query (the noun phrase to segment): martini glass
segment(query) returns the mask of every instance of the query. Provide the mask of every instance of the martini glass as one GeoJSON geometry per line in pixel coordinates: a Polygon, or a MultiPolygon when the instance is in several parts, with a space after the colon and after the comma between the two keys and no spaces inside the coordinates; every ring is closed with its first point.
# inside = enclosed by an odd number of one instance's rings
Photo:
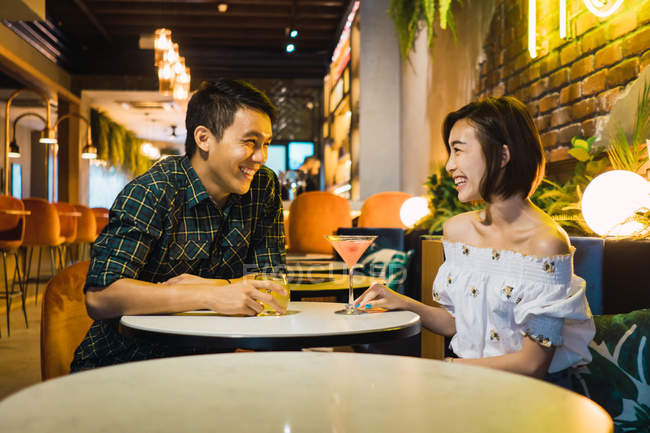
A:
{"type": "Polygon", "coordinates": [[[335,312],[336,314],[355,315],[364,314],[367,312],[354,308],[353,278],[353,268],[357,263],[359,259],[366,250],[373,242],[377,236],[356,235],[329,235],[325,237],[345,262],[349,271],[349,300],[346,308],[335,312]]]}

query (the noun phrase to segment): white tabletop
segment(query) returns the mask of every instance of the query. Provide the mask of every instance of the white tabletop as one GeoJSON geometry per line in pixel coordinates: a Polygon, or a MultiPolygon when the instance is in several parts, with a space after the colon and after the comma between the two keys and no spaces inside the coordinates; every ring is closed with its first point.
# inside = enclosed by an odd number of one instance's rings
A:
{"type": "Polygon", "coordinates": [[[121,332],[132,337],[176,345],[207,345],[218,348],[279,349],[360,344],[410,337],[420,332],[420,319],[417,314],[407,311],[394,311],[353,316],[338,315],[333,312],[343,308],[343,304],[319,302],[290,302],[287,316],[244,317],[225,316],[206,311],[196,311],[174,315],[123,316],[121,320],[121,332]]]}
{"type": "Polygon", "coordinates": [[[452,364],[418,358],[346,353],[263,352],[180,357],[124,364],[66,376],[27,388],[0,402],[0,421],[3,433],[116,432],[261,432],[355,432],[536,433],[604,433],[613,431],[611,419],[604,410],[586,398],[547,383],[522,376],[489,369],[452,364]]]}

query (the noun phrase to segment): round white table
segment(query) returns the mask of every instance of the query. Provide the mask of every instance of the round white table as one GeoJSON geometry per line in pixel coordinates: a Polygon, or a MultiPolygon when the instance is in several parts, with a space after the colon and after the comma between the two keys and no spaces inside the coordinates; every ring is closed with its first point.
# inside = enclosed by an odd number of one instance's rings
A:
{"type": "Polygon", "coordinates": [[[420,331],[420,317],[411,311],[393,311],[355,316],[346,316],[333,313],[342,308],[342,304],[319,302],[290,302],[287,315],[282,316],[242,317],[225,316],[206,311],[195,311],[171,315],[157,315],[123,316],[120,322],[120,333],[138,339],[179,346],[200,346],[212,348],[216,350],[225,350],[237,348],[259,350],[291,350],[312,347],[351,345],[374,343],[416,336],[420,331]]]}
{"type": "Polygon", "coordinates": [[[603,409],[588,399],[559,387],[522,376],[489,369],[408,357],[343,353],[285,352],[259,352],[170,358],[124,364],[61,377],[25,389],[0,402],[0,418],[3,433],[116,432],[283,432],[353,432],[538,433],[608,433],[613,431],[612,420],[603,409]]]}

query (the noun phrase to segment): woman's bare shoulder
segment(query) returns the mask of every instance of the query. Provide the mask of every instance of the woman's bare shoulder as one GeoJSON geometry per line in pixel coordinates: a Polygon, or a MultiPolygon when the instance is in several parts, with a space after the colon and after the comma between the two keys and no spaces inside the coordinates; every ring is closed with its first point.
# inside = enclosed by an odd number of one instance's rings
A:
{"type": "Polygon", "coordinates": [[[468,242],[471,234],[475,233],[474,225],[474,221],[476,221],[478,216],[477,211],[473,211],[456,215],[448,219],[443,226],[443,236],[446,241],[453,242],[468,242]]]}
{"type": "Polygon", "coordinates": [[[546,257],[568,254],[570,251],[570,244],[569,237],[565,230],[548,216],[541,221],[540,227],[531,238],[529,244],[532,254],[537,256],[546,257]]]}

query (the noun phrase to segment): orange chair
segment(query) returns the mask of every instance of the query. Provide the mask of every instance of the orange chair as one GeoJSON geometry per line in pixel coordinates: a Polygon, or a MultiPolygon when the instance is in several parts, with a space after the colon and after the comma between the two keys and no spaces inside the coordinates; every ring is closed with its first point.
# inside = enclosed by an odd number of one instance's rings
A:
{"type": "Polygon", "coordinates": [[[62,268],[62,260],[59,248],[65,240],[61,235],[61,231],[59,217],[56,207],[44,199],[36,198],[22,199],[26,210],[30,211],[32,215],[27,215],[25,219],[25,237],[22,245],[27,248],[26,255],[27,264],[25,281],[28,281],[31,274],[31,265],[33,252],[34,248],[38,248],[37,273],[35,296],[35,302],[37,302],[38,288],[40,282],[41,258],[42,248],[49,248],[51,263],[51,271],[52,277],[57,271],[55,253],[59,252],[59,262],[62,268]]]}
{"type": "Polygon", "coordinates": [[[317,253],[332,254],[332,247],[324,237],[329,234],[334,234],[339,227],[351,227],[352,223],[349,204],[347,200],[330,192],[314,191],[300,194],[292,202],[290,206],[290,252],[295,253],[317,253]]]}
{"type": "Polygon", "coordinates": [[[108,217],[109,213],[109,209],[101,207],[97,207],[91,209],[95,215],[97,235],[101,232],[108,223],[109,218],[108,217]]]}
{"type": "Polygon", "coordinates": [[[78,217],[74,215],[78,213],[74,206],[65,202],[58,202],[53,204],[56,208],[59,216],[61,235],[64,239],[62,255],[65,264],[69,263],[65,257],[70,257],[70,263],[72,259],[70,251],[70,247],[75,241],[77,237],[78,221],[78,217]]]}
{"type": "Polygon", "coordinates": [[[402,192],[381,192],[368,197],[363,203],[358,222],[358,227],[389,228],[399,228],[406,229],[407,227],[401,222],[400,215],[400,209],[403,203],[413,195],[402,192]]]}
{"type": "Polygon", "coordinates": [[[2,255],[5,288],[3,296],[5,297],[6,303],[7,334],[10,335],[10,321],[11,303],[13,296],[20,295],[22,302],[22,307],[26,326],[28,326],[27,314],[25,304],[26,294],[25,285],[22,278],[19,264],[18,249],[23,243],[25,231],[25,215],[20,213],[24,212],[24,206],[22,201],[11,196],[0,195],[0,248],[2,255]],[[14,254],[15,262],[14,277],[10,288],[7,265],[7,254],[14,254]],[[16,283],[18,283],[19,291],[14,291],[16,283]]]}
{"type": "Polygon", "coordinates": [[[93,321],[87,314],[83,289],[89,266],[89,261],[83,261],[64,269],[51,279],[46,288],[43,297],[40,341],[41,349],[41,367],[42,379],[45,380],[68,374],[75,350],[85,336],[93,321]]]}
{"type": "Polygon", "coordinates": [[[94,212],[86,206],[78,204],[74,205],[74,209],[82,215],[77,220],[77,236],[75,240],[75,243],[77,247],[77,261],[81,255],[81,257],[85,257],[85,246],[88,245],[88,255],[90,252],[90,245],[93,243],[97,236],[97,226],[94,212]]]}

